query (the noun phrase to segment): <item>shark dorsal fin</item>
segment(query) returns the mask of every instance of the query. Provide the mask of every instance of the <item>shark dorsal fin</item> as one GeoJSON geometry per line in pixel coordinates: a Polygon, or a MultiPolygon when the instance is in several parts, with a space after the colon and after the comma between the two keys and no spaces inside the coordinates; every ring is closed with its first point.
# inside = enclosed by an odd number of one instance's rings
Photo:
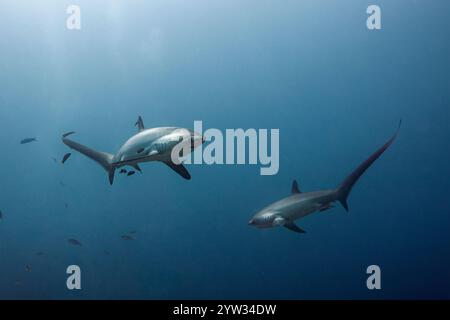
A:
{"type": "Polygon", "coordinates": [[[139,127],[138,128],[138,130],[139,132],[145,129],[142,117],[140,116],[139,115],[137,122],[136,121],[135,126],[139,127]]]}
{"type": "Polygon", "coordinates": [[[298,184],[296,180],[294,180],[292,184],[291,193],[294,194],[301,193],[301,191],[299,189],[298,184]]]}

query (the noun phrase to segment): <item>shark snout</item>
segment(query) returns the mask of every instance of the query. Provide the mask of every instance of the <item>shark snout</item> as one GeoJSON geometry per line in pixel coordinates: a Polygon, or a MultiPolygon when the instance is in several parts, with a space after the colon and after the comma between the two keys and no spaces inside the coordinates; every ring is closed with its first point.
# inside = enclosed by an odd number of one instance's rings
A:
{"type": "Polygon", "coordinates": [[[255,222],[253,218],[249,220],[248,225],[252,225],[256,223],[255,222]]]}

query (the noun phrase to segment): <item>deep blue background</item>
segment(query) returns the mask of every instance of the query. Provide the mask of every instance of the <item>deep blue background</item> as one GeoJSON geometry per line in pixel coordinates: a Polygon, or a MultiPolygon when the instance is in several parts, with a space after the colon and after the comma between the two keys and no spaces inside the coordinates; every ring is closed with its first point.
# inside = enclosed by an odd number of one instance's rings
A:
{"type": "Polygon", "coordinates": [[[0,207],[5,217],[0,223],[0,298],[287,298],[291,299],[336,298],[450,298],[449,107],[450,87],[449,2],[445,0],[375,1],[382,9],[382,31],[369,31],[366,27],[366,9],[373,1],[230,1],[9,1],[0,4],[0,207]],[[148,127],[169,125],[191,127],[194,120],[203,120],[205,128],[280,128],[280,170],[277,176],[260,176],[258,166],[188,166],[194,179],[185,181],[159,163],[143,164],[144,174],[126,178],[119,175],[111,188],[104,171],[95,163],[75,153],[64,166],[52,162],[51,157],[61,158],[67,149],[60,141],[61,132],[77,130],[76,140],[104,151],[114,152],[136,130],[132,125],[140,114],[148,127]],[[247,226],[248,219],[265,205],[289,194],[292,178],[297,178],[304,191],[334,187],[393,133],[400,117],[404,123],[397,141],[358,182],[349,199],[349,215],[340,207],[298,221],[309,232],[303,236],[283,229],[259,230],[247,226]],[[70,292],[65,287],[67,265],[78,264],[82,270],[82,291],[70,292]],[[75,3],[82,9],[82,31],[68,31],[65,27],[67,5],[75,3]],[[367,265],[378,264],[382,270],[382,291],[370,291],[365,287],[367,265]],[[137,230],[136,241],[123,241],[119,236],[131,230],[137,230]],[[21,146],[20,139],[35,135],[40,142],[21,146]],[[76,238],[84,244],[81,248],[68,245],[67,238],[76,238]]]}

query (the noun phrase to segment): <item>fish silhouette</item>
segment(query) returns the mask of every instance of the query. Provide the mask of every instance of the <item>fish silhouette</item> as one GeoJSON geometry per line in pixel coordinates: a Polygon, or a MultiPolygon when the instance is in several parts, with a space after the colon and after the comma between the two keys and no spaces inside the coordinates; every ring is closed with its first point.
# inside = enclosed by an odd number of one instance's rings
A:
{"type": "Polygon", "coordinates": [[[68,242],[69,243],[76,246],[82,246],[82,245],[78,240],[74,239],[73,240],[72,238],[67,240],[68,242]]]}
{"type": "Polygon", "coordinates": [[[20,141],[20,144],[26,144],[32,142],[37,142],[37,138],[33,137],[34,138],[26,138],[20,141]]]}
{"type": "Polygon", "coordinates": [[[134,238],[132,236],[128,235],[123,235],[120,237],[124,240],[134,240],[134,238]]]}
{"type": "Polygon", "coordinates": [[[62,160],[62,164],[63,164],[68,160],[71,155],[71,153],[66,153],[63,158],[62,160]]]}

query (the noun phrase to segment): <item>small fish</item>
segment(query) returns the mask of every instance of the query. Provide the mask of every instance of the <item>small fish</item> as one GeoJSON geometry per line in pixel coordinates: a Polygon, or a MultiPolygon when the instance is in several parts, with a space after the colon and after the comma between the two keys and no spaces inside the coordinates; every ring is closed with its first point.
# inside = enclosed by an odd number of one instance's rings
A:
{"type": "Polygon", "coordinates": [[[129,235],[123,235],[120,237],[124,240],[134,240],[134,238],[129,235]]]}
{"type": "Polygon", "coordinates": [[[68,160],[71,155],[71,153],[66,153],[63,158],[62,160],[62,164],[63,164],[68,160]]]}
{"type": "Polygon", "coordinates": [[[121,169],[119,173],[122,174],[127,173],[127,170],[125,169],[121,169]]]}
{"type": "Polygon", "coordinates": [[[38,256],[42,256],[45,254],[41,251],[39,252],[37,252],[36,255],[38,256]]]}
{"type": "Polygon", "coordinates": [[[106,255],[110,255],[110,252],[106,250],[104,250],[104,254],[106,255]]]}
{"type": "Polygon", "coordinates": [[[68,208],[68,204],[66,203],[64,204],[66,209],[68,208]]]}
{"type": "Polygon", "coordinates": [[[60,185],[61,187],[65,187],[65,183],[61,181],[60,180],[60,185]]]}
{"type": "Polygon", "coordinates": [[[128,232],[131,234],[135,234],[138,232],[135,230],[128,232]]]}
{"type": "Polygon", "coordinates": [[[31,272],[31,270],[32,270],[30,265],[27,264],[25,268],[27,272],[31,272]]]}
{"type": "Polygon", "coordinates": [[[0,220],[3,220],[3,213],[0,209],[0,220]]]}
{"type": "Polygon", "coordinates": [[[26,138],[20,141],[20,144],[26,144],[32,142],[37,142],[37,138],[33,137],[34,138],[26,138]]]}
{"type": "Polygon", "coordinates": [[[127,174],[127,176],[130,176],[135,174],[135,171],[129,171],[127,174]]]}
{"type": "Polygon", "coordinates": [[[82,246],[82,245],[78,240],[74,239],[68,239],[68,241],[67,239],[68,243],[73,244],[71,245],[82,246]]]}

